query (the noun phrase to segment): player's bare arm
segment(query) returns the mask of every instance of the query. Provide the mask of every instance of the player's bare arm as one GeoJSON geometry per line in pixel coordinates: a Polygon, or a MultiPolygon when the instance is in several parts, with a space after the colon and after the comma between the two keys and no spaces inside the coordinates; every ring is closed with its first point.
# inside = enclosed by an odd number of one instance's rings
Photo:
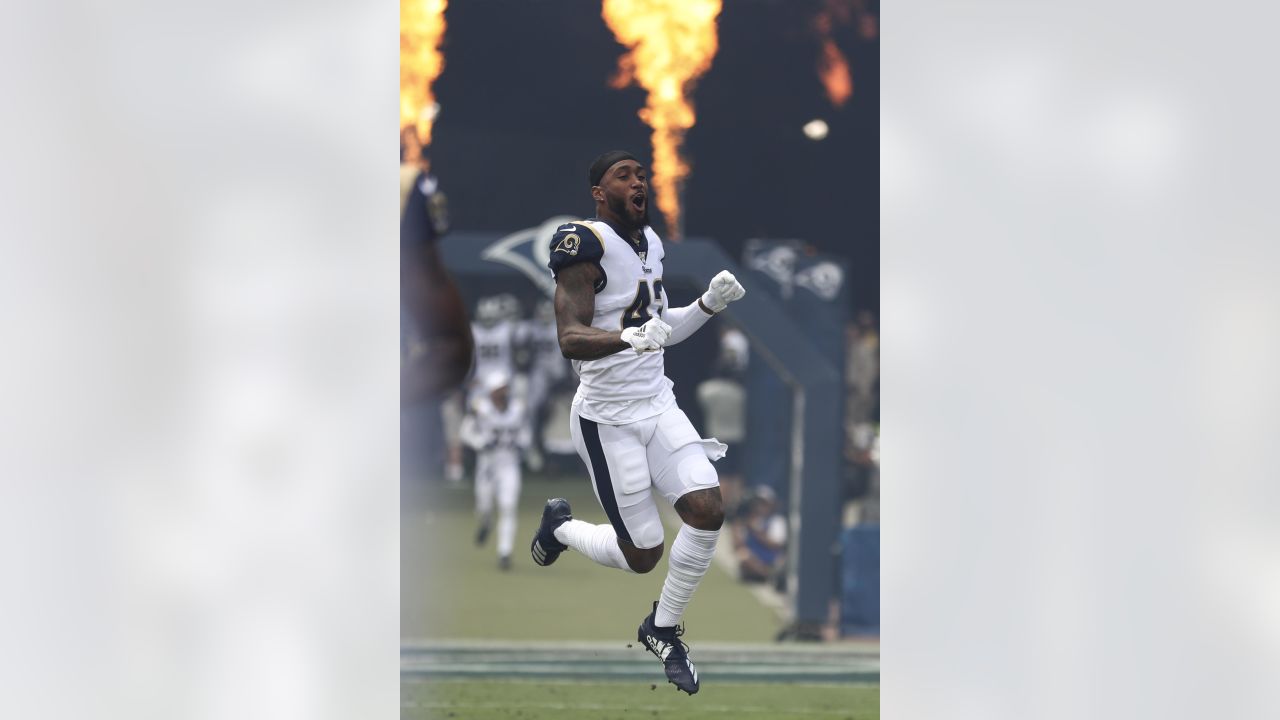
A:
{"type": "Polygon", "coordinates": [[[576,360],[593,360],[612,355],[632,346],[621,339],[621,332],[613,332],[591,327],[595,304],[595,284],[599,279],[601,270],[593,264],[581,263],[564,269],[558,275],[554,303],[558,332],[558,341],[564,357],[576,360]]]}

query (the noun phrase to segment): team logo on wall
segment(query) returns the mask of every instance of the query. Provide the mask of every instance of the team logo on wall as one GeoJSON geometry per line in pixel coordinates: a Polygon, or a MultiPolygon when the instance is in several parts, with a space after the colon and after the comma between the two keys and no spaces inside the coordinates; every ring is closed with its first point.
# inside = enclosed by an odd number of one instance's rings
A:
{"type": "Polygon", "coordinates": [[[777,283],[781,297],[789,298],[793,295],[795,269],[799,253],[798,248],[800,242],[792,240],[775,240],[748,239],[743,252],[745,264],[751,269],[759,271],[777,283]]]}
{"type": "Polygon", "coordinates": [[[832,301],[838,296],[844,280],[844,270],[834,262],[824,261],[801,271],[795,275],[795,284],[811,291],[826,301],[832,301]]]}
{"type": "MultiPolygon", "coordinates": [[[[527,277],[550,298],[555,292],[555,283],[548,268],[551,251],[550,241],[561,227],[575,222],[578,218],[571,216],[554,216],[536,226],[519,230],[504,237],[483,250],[479,256],[483,259],[504,264],[517,270],[527,277]]],[[[565,247],[564,252],[575,253],[580,249],[580,238],[574,233],[557,242],[556,250],[560,251],[570,237],[574,238],[572,249],[565,247]]]]}

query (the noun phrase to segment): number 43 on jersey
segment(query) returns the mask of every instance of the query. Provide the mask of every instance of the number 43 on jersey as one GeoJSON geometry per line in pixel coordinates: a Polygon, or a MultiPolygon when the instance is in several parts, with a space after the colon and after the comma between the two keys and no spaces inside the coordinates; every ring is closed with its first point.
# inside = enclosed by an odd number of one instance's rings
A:
{"type": "Polygon", "coordinates": [[[644,279],[638,281],[636,295],[632,302],[622,314],[621,323],[622,328],[641,326],[651,318],[661,316],[664,309],[665,295],[661,277],[650,282],[644,279]],[[652,312],[649,308],[653,305],[652,312]]]}

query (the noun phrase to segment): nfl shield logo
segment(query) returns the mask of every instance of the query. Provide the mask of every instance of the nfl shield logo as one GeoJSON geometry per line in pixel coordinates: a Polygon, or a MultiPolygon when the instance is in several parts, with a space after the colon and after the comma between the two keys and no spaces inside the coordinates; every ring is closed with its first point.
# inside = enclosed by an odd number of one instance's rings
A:
{"type": "Polygon", "coordinates": [[[640,259],[643,265],[646,261],[646,258],[647,252],[642,251],[638,253],[640,259]]]}

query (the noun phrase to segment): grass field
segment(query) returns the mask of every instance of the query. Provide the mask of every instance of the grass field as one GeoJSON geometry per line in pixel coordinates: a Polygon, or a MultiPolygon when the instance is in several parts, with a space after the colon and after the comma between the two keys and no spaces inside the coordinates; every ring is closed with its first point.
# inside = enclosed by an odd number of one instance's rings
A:
{"type": "Polygon", "coordinates": [[[453,718],[473,720],[599,720],[678,717],[689,718],[795,720],[805,718],[868,720],[879,717],[879,688],[850,685],[811,685],[747,684],[705,685],[697,695],[690,697],[668,685],[613,682],[553,682],[432,680],[402,682],[402,720],[453,718]]]}
{"type": "MultiPolygon", "coordinates": [[[[405,512],[401,522],[401,636],[405,638],[450,638],[520,640],[634,640],[635,629],[658,597],[667,569],[666,556],[653,572],[639,576],[600,566],[573,552],[567,552],[550,568],[537,567],[527,551],[547,497],[568,497],[576,518],[595,523],[608,522],[585,479],[552,481],[527,481],[521,496],[512,571],[499,572],[493,537],[484,548],[474,546],[473,495],[469,483],[461,489],[437,488],[426,500],[427,507],[405,512]]],[[[686,615],[687,641],[771,642],[781,626],[781,621],[729,575],[714,566],[704,579],[686,615]]],[[[675,533],[668,529],[668,546],[675,533]]]]}
{"type": "MultiPolygon", "coordinates": [[[[651,574],[637,575],[601,567],[573,552],[566,552],[552,568],[536,567],[527,548],[547,497],[568,497],[577,518],[596,523],[607,522],[585,478],[559,479],[528,478],[522,492],[512,571],[499,571],[493,537],[483,548],[474,545],[473,494],[469,482],[460,488],[434,487],[419,503],[405,503],[401,524],[402,718],[553,718],[557,720],[662,717],[701,718],[878,718],[878,646],[772,644],[782,620],[719,566],[711,567],[685,617],[686,636],[704,679],[700,694],[690,698],[665,682],[660,665],[635,644],[635,630],[659,594],[666,571],[666,557],[651,574]]],[[[675,533],[668,527],[668,546],[675,533]]]]}

